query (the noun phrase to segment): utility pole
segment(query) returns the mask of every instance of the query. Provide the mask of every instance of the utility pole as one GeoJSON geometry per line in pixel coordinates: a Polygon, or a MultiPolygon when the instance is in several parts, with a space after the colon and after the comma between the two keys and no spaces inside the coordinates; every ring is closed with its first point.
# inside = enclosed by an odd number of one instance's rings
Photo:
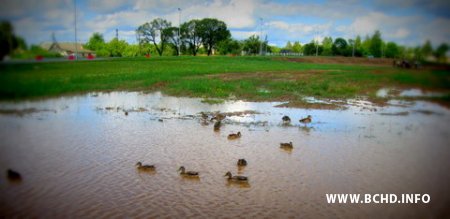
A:
{"type": "Polygon", "coordinates": [[[118,28],[116,28],[116,38],[118,41],[118,28]]]}
{"type": "Polygon", "coordinates": [[[260,18],[261,25],[260,30],[260,47],[259,52],[260,50],[260,55],[263,55],[262,48],[262,44],[263,44],[262,40],[263,36],[263,18],[260,18]]]}
{"type": "Polygon", "coordinates": [[[78,57],[77,39],[77,7],[76,0],[74,0],[74,18],[75,34],[75,60],[79,59],[78,58],[77,55],[78,57]]]}
{"type": "Polygon", "coordinates": [[[181,37],[180,33],[181,23],[181,8],[178,8],[179,15],[178,36],[178,56],[182,55],[181,54],[181,48],[180,50],[181,42],[181,37]]]}

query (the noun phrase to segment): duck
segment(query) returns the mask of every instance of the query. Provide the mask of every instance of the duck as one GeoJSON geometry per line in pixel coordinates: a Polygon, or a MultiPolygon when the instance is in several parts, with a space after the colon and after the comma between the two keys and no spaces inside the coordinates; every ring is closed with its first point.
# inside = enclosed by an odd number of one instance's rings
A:
{"type": "Polygon", "coordinates": [[[22,177],[20,173],[16,171],[9,169],[7,171],[7,176],[9,180],[14,181],[21,181],[22,179],[22,177]]]}
{"type": "Polygon", "coordinates": [[[144,165],[140,162],[137,162],[136,165],[138,170],[147,171],[151,171],[155,170],[155,166],[153,165],[144,165]]]}
{"type": "Polygon", "coordinates": [[[305,125],[312,122],[312,116],[310,115],[306,116],[308,117],[299,120],[299,122],[305,124],[305,125]]]}
{"type": "Polygon", "coordinates": [[[226,115],[224,114],[219,113],[217,114],[213,117],[212,116],[211,121],[216,120],[216,121],[220,121],[224,119],[225,119],[226,115]]]}
{"type": "Polygon", "coordinates": [[[240,138],[241,137],[241,133],[239,132],[238,131],[235,135],[234,133],[228,135],[228,139],[230,140],[240,138]]]}
{"type": "Polygon", "coordinates": [[[292,142],[288,142],[290,143],[280,143],[280,148],[287,149],[293,149],[293,145],[292,142]]]}
{"type": "Polygon", "coordinates": [[[186,171],[184,166],[182,166],[177,170],[182,172],[180,172],[180,175],[185,176],[195,177],[199,177],[199,173],[195,171],[186,171]]]}
{"type": "Polygon", "coordinates": [[[221,120],[219,120],[215,122],[214,127],[214,131],[219,131],[221,126],[221,120]]]}
{"type": "Polygon", "coordinates": [[[237,163],[238,166],[247,166],[247,161],[244,159],[239,159],[237,163]]]}
{"type": "Polygon", "coordinates": [[[202,119],[207,120],[208,118],[208,114],[207,114],[204,112],[200,112],[202,119]]]}
{"type": "Polygon", "coordinates": [[[238,176],[232,176],[231,172],[229,171],[224,175],[225,176],[223,177],[228,176],[228,181],[235,182],[248,182],[248,177],[244,176],[236,175],[238,176]]]}
{"type": "Polygon", "coordinates": [[[128,111],[126,111],[124,112],[125,116],[128,116],[128,111]]]}
{"type": "Polygon", "coordinates": [[[285,116],[282,117],[282,120],[284,124],[287,124],[291,122],[291,121],[290,117],[285,115],[285,116]]]}

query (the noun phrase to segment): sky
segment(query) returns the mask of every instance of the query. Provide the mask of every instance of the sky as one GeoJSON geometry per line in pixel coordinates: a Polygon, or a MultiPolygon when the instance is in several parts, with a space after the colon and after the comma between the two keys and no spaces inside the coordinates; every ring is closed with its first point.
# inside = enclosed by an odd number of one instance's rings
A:
{"type": "Polygon", "coordinates": [[[13,24],[17,35],[24,37],[28,44],[37,44],[51,41],[52,32],[59,42],[75,42],[75,21],[74,11],[76,4],[77,14],[77,34],[78,42],[86,43],[94,32],[102,33],[106,41],[113,39],[118,28],[119,39],[125,40],[130,43],[136,43],[135,29],[140,25],[159,17],[170,21],[174,27],[179,25],[179,19],[182,23],[189,20],[209,17],[223,20],[227,25],[233,38],[240,40],[247,38],[254,34],[266,36],[271,45],[283,46],[289,41],[298,41],[303,44],[315,39],[321,40],[326,36],[330,36],[334,39],[340,37],[347,39],[354,38],[357,34],[363,37],[373,34],[375,30],[381,30],[383,40],[395,42],[402,45],[413,46],[422,45],[428,38],[435,47],[444,42],[450,45],[450,0],[432,0],[428,1],[414,0],[381,0],[373,1],[339,0],[330,1],[322,0],[311,1],[307,0],[297,1],[289,0],[134,0],[2,0],[0,11],[0,20],[8,20],[13,24]]]}

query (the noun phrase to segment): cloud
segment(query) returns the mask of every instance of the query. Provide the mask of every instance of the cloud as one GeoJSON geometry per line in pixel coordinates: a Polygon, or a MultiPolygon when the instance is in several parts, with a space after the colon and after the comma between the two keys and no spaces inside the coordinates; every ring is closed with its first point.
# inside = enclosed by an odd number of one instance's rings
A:
{"type": "Polygon", "coordinates": [[[88,1],[87,6],[90,10],[92,10],[96,12],[103,13],[113,12],[118,9],[129,5],[132,4],[132,1],[124,0],[96,0],[94,1],[88,1]]]}

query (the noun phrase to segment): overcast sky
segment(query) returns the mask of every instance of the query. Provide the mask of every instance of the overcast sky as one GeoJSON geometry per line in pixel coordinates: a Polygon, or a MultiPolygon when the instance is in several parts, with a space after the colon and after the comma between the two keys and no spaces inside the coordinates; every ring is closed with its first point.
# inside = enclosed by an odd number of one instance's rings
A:
{"type": "MultiPolygon", "coordinates": [[[[78,39],[82,42],[86,42],[94,31],[104,35],[106,41],[111,40],[115,35],[115,29],[119,29],[119,38],[132,43],[136,42],[134,30],[140,25],[155,18],[160,17],[170,21],[174,26],[178,26],[179,14],[177,8],[181,8],[181,22],[196,18],[212,17],[225,21],[235,39],[244,39],[254,34],[260,34],[261,26],[271,45],[284,46],[288,41],[299,41],[303,44],[309,42],[316,37],[320,39],[326,36],[352,38],[356,35],[372,34],[377,29],[381,31],[383,39],[411,46],[422,44],[426,39],[430,39],[434,46],[443,42],[450,43],[450,1],[446,0],[423,1],[415,0],[389,0],[367,1],[346,0],[326,1],[256,0],[93,0],[76,0],[77,4],[78,39]]],[[[53,31],[58,41],[74,42],[74,0],[2,0],[0,11],[0,19],[12,21],[16,34],[25,38],[28,44],[36,44],[46,41],[51,41],[51,35],[53,31]]]]}

